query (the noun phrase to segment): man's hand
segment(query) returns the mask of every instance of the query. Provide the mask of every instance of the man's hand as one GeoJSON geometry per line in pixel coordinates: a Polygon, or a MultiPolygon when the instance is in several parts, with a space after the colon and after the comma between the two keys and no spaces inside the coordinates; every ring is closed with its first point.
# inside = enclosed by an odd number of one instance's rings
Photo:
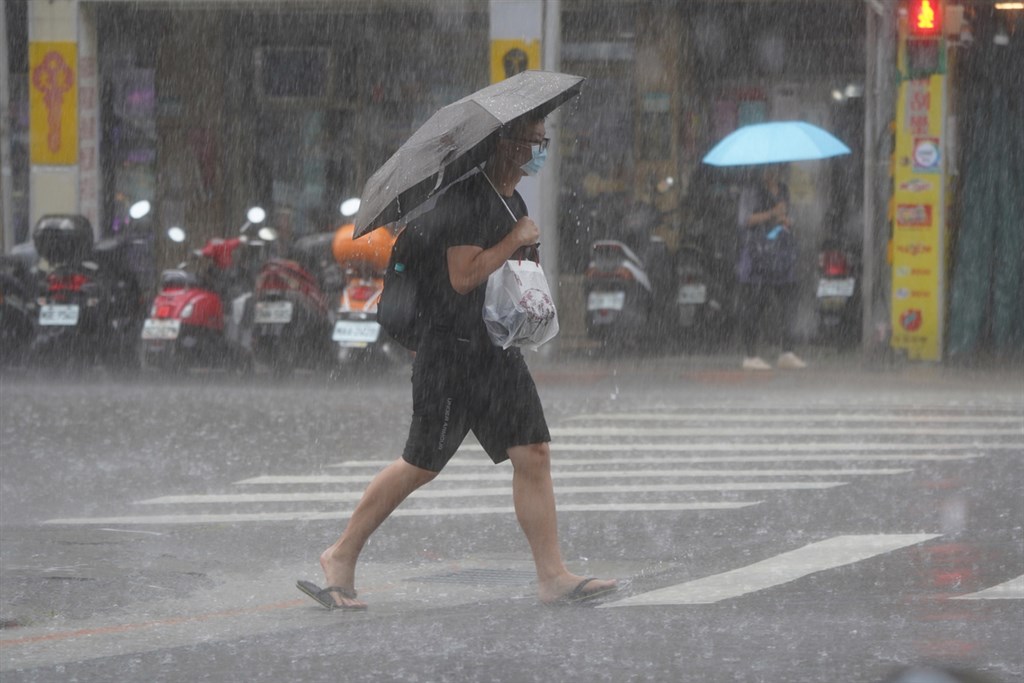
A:
{"type": "Polygon", "coordinates": [[[520,248],[539,244],[540,234],[539,227],[528,217],[523,217],[517,221],[513,227],[500,243],[486,250],[473,246],[462,246],[450,247],[447,252],[449,276],[452,287],[458,294],[466,294],[487,280],[488,276],[496,270],[520,248]]]}
{"type": "Polygon", "coordinates": [[[511,231],[511,235],[517,246],[517,247],[530,246],[538,243],[540,239],[540,229],[530,217],[524,216],[516,222],[511,231]]]}

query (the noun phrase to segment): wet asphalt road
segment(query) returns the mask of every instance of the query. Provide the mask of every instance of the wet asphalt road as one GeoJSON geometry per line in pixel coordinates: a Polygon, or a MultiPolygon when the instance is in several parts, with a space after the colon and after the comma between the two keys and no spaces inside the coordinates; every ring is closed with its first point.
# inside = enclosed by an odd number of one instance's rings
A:
{"type": "Polygon", "coordinates": [[[381,528],[365,551],[357,585],[371,609],[363,614],[326,612],[294,590],[297,577],[321,582],[316,560],[373,472],[400,452],[408,424],[409,386],[406,371],[346,374],[333,380],[304,375],[285,382],[206,375],[170,380],[147,376],[126,380],[96,374],[76,379],[9,374],[2,377],[0,512],[0,672],[4,681],[628,681],[880,681],[900,666],[926,661],[964,667],[997,681],[1024,681],[1024,496],[1024,385],[1019,372],[974,373],[919,367],[865,370],[850,362],[822,363],[807,373],[748,376],[719,361],[688,359],[571,361],[533,360],[549,415],[564,556],[577,573],[624,578],[623,590],[598,606],[542,607],[533,599],[532,564],[511,510],[508,467],[494,466],[470,442],[444,473],[381,528]]]}

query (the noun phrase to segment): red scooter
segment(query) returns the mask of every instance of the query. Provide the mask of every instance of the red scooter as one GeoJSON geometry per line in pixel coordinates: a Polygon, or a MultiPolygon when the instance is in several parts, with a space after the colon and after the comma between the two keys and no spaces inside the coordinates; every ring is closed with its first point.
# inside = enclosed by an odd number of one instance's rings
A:
{"type": "Polygon", "coordinates": [[[198,367],[227,368],[246,373],[252,369],[251,337],[251,304],[253,275],[261,259],[265,244],[259,240],[242,238],[212,239],[200,250],[194,252],[194,269],[185,271],[185,266],[162,272],[160,286],[142,330],[142,359],[144,367],[168,371],[174,371],[198,367]]]}
{"type": "Polygon", "coordinates": [[[316,369],[328,367],[331,362],[332,347],[330,337],[331,325],[324,287],[313,274],[325,272],[331,258],[331,244],[334,233],[304,237],[298,240],[290,251],[291,259],[275,258],[264,263],[256,280],[252,349],[257,361],[270,367],[276,376],[287,376],[297,367],[316,369]]]}

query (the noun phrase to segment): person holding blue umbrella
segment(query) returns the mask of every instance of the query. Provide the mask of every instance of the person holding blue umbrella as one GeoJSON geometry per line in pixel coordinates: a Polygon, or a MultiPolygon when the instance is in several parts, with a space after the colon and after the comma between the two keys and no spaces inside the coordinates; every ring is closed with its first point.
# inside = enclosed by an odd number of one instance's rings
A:
{"type": "Polygon", "coordinates": [[[789,212],[789,190],[783,179],[784,164],[765,164],[756,173],[756,182],[745,188],[740,197],[738,225],[740,231],[739,250],[736,272],[740,287],[739,313],[741,337],[745,355],[742,366],[744,370],[760,371],[772,369],[758,351],[759,340],[766,337],[781,349],[775,366],[781,369],[803,369],[807,364],[795,354],[793,328],[798,298],[795,266],[797,250],[789,212]],[[773,322],[766,314],[773,303],[781,315],[773,322]]]}
{"type": "Polygon", "coordinates": [[[774,302],[781,311],[781,319],[773,328],[775,342],[782,349],[775,366],[781,369],[803,369],[807,364],[794,353],[793,325],[798,299],[796,271],[797,247],[789,211],[789,193],[783,177],[786,162],[823,159],[850,153],[850,148],[822,128],[800,121],[777,121],[743,126],[721,140],[703,159],[706,164],[717,166],[754,166],[754,182],[741,193],[738,221],[739,249],[736,272],[741,292],[739,316],[745,356],[742,366],[745,370],[761,371],[772,369],[758,352],[758,343],[770,304],[774,302]]]}

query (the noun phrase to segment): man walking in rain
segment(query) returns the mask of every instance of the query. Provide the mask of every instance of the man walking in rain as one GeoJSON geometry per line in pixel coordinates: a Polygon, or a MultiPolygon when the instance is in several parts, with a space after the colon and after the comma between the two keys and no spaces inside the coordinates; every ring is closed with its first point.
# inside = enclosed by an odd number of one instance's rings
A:
{"type": "Polygon", "coordinates": [[[490,342],[481,314],[488,276],[520,251],[539,242],[540,232],[515,188],[524,176],[538,172],[546,157],[545,127],[543,117],[522,117],[502,128],[484,170],[453,186],[440,199],[436,209],[447,261],[439,267],[448,280],[429,304],[428,327],[421,336],[413,369],[413,418],[403,455],[377,474],[368,486],[340,538],[319,556],[326,582],[324,589],[302,580],[297,587],[325,607],[352,610],[366,609],[366,604],[357,599],[354,585],[358,557],[369,537],[410,493],[434,479],[454,454],[471,429],[495,464],[510,459],[513,469],[513,499],[517,518],[530,546],[538,575],[538,597],[543,604],[588,600],[616,589],[616,581],[581,577],[569,572],[562,560],[557,531],[557,518],[550,468],[549,433],[536,387],[518,348],[503,350],[490,342]]]}

